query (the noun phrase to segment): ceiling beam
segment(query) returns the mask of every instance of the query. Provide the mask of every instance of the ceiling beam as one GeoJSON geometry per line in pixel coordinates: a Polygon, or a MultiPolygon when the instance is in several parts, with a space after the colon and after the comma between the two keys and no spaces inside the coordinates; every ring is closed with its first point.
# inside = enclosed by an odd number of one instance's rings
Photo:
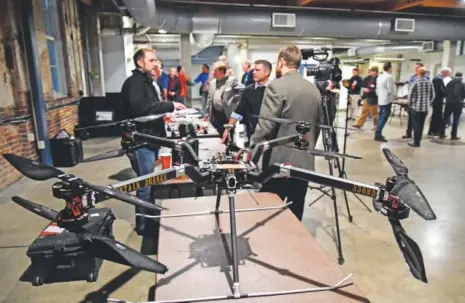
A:
{"type": "Polygon", "coordinates": [[[465,8],[465,5],[459,1],[455,0],[426,0],[423,5],[423,6],[427,7],[442,8],[465,8]]]}
{"type": "Polygon", "coordinates": [[[427,0],[397,0],[393,5],[391,9],[391,10],[395,11],[399,11],[414,7],[422,6],[426,1],[427,0]]]}

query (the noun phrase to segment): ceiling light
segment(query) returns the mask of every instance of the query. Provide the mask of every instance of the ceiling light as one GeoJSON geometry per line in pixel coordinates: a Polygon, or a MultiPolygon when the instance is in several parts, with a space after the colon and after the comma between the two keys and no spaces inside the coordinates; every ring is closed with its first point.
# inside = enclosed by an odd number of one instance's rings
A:
{"type": "Polygon", "coordinates": [[[167,32],[167,31],[163,29],[159,29],[158,32],[158,33],[162,34],[166,34],[167,32]]]}

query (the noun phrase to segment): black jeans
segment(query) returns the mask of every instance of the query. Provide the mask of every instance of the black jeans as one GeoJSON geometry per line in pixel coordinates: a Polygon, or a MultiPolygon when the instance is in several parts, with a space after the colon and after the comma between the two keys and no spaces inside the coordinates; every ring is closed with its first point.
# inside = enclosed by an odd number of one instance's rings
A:
{"type": "Polygon", "coordinates": [[[433,111],[430,123],[430,125],[428,133],[429,135],[438,134],[440,133],[442,119],[443,113],[443,108],[442,99],[441,102],[433,103],[432,108],[433,111]]]}
{"type": "Polygon", "coordinates": [[[412,119],[413,114],[413,110],[409,108],[408,111],[408,121],[407,125],[406,136],[411,137],[412,137],[413,128],[412,119]]]}
{"type": "Polygon", "coordinates": [[[452,127],[451,132],[451,138],[453,138],[457,137],[457,131],[460,120],[460,117],[462,113],[462,109],[463,105],[460,103],[446,103],[446,105],[442,122],[440,135],[445,135],[446,124],[450,121],[450,116],[453,115],[452,127]]]}
{"type": "Polygon", "coordinates": [[[280,198],[284,200],[287,196],[287,202],[294,202],[288,207],[301,222],[304,210],[305,202],[305,197],[307,192],[308,186],[308,182],[299,179],[289,178],[272,178],[266,183],[261,188],[260,192],[267,192],[274,193],[280,196],[280,198]]]}
{"type": "Polygon", "coordinates": [[[412,125],[414,138],[414,144],[419,145],[420,145],[421,140],[424,128],[424,125],[428,112],[418,112],[420,111],[411,110],[412,121],[412,125]]]}

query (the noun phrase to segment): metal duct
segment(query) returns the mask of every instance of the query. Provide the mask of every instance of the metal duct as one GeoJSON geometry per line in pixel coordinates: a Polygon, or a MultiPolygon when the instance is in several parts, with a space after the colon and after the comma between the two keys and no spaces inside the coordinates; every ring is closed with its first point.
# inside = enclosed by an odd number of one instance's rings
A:
{"type": "Polygon", "coordinates": [[[360,47],[355,49],[346,51],[342,53],[336,53],[333,55],[340,57],[363,57],[381,54],[403,53],[411,51],[420,51],[422,48],[422,43],[410,43],[408,44],[395,44],[377,45],[360,47]]]}
{"type": "Polygon", "coordinates": [[[133,16],[140,24],[163,29],[171,33],[199,33],[207,31],[216,34],[229,34],[279,36],[329,37],[338,38],[368,39],[413,40],[465,40],[465,19],[447,17],[399,14],[378,12],[340,11],[310,10],[260,7],[227,6],[199,4],[193,5],[158,5],[156,13],[153,14],[154,1],[144,0],[125,0],[126,5],[133,16]],[[272,28],[272,12],[296,13],[296,26],[292,28],[272,28]],[[391,31],[391,23],[393,19],[400,16],[404,18],[415,18],[415,31],[411,33],[401,33],[391,31]],[[138,13],[133,15],[133,11],[138,13]]]}

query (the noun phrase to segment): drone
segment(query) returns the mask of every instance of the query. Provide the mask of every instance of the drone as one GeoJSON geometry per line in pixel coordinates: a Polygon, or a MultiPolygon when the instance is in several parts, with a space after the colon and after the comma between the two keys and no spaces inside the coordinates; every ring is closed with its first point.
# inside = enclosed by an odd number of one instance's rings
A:
{"type": "MultiPolygon", "coordinates": [[[[278,121],[296,124],[296,134],[258,143],[252,151],[242,150],[233,154],[226,146],[226,152],[217,154],[208,161],[200,161],[190,145],[185,139],[173,140],[137,133],[134,120],[123,121],[122,149],[109,152],[87,159],[87,162],[111,158],[122,155],[149,142],[180,150],[184,154],[195,160],[193,164],[185,163],[106,187],[91,184],[81,179],[52,167],[12,154],[4,154],[5,159],[25,176],[35,180],[60,179],[61,183],[54,188],[54,197],[65,199],[66,207],[60,213],[38,204],[19,197],[12,197],[13,201],[21,206],[78,234],[89,248],[100,244],[108,250],[87,249],[91,254],[102,259],[162,274],[167,272],[167,267],[112,239],[93,234],[85,229],[86,211],[102,201],[112,197],[124,202],[145,207],[149,209],[164,210],[161,206],[150,204],[124,192],[130,192],[138,188],[149,186],[186,175],[197,185],[214,186],[218,187],[216,209],[208,213],[218,214],[219,202],[223,190],[228,194],[231,231],[231,240],[233,279],[233,298],[246,297],[240,291],[235,212],[240,211],[235,209],[235,195],[238,190],[266,182],[273,177],[290,177],[320,184],[355,193],[372,198],[374,209],[388,218],[396,240],[411,273],[418,280],[427,283],[426,273],[421,251],[417,243],[407,235],[399,221],[409,217],[410,209],[426,220],[435,220],[436,216],[424,195],[408,174],[408,169],[401,160],[385,147],[383,153],[395,172],[395,176],[387,178],[385,183],[377,183],[371,185],[295,167],[290,163],[275,163],[264,169],[258,168],[258,161],[264,152],[275,147],[294,144],[295,148],[307,151],[309,145],[305,135],[313,127],[320,126],[300,121],[278,121]],[[138,145],[136,138],[148,141],[138,145]]],[[[327,157],[347,157],[347,155],[310,149],[309,154],[327,157]]],[[[142,215],[151,218],[157,218],[196,215],[196,214],[162,215],[156,216],[142,215]]],[[[310,292],[306,289],[291,293],[310,292]]],[[[225,128],[233,128],[230,124],[225,128]]],[[[282,207],[286,207],[291,203],[287,203],[282,207]]],[[[248,298],[254,294],[247,294],[248,298]]]]}

